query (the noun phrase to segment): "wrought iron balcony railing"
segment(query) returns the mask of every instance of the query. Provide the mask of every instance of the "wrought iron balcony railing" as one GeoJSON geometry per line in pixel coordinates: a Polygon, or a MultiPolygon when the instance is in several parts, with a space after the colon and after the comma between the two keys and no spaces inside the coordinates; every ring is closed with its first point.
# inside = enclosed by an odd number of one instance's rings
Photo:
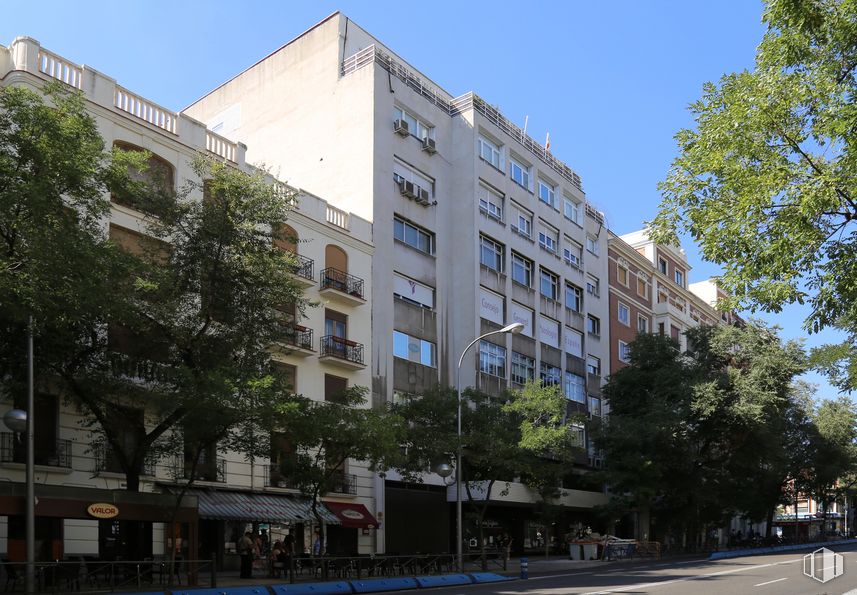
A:
{"type": "MultiPolygon", "coordinates": [[[[108,445],[100,444],[95,447],[93,451],[95,462],[95,470],[96,474],[104,472],[122,474],[124,472],[119,462],[119,457],[113,448],[108,445]]],[[[147,457],[144,461],[141,473],[144,476],[155,476],[156,470],[157,459],[153,457],[147,457]]]]}
{"type": "MultiPolygon", "coordinates": [[[[71,468],[71,440],[59,439],[48,442],[39,442],[37,435],[34,447],[34,461],[36,465],[66,468],[71,468]]],[[[0,433],[0,462],[26,464],[26,442],[15,433],[0,433]]]]}
{"type": "Polygon", "coordinates": [[[285,323],[283,327],[282,343],[303,349],[309,350],[313,350],[313,330],[302,326],[291,323],[285,323]]]}
{"type": "Polygon", "coordinates": [[[330,488],[331,493],[347,494],[356,495],[357,493],[357,488],[356,475],[352,474],[341,473],[333,476],[330,488]]]}
{"type": "Polygon", "coordinates": [[[338,270],[333,268],[326,268],[321,271],[320,277],[321,289],[325,289],[332,288],[360,299],[364,299],[364,280],[360,278],[338,270]]]}
{"type": "Polygon", "coordinates": [[[193,474],[194,481],[221,482],[220,483],[226,482],[226,459],[222,458],[217,458],[212,461],[202,461],[198,462],[192,475],[192,465],[190,461],[180,461],[180,468],[176,476],[186,480],[190,480],[193,474]]]}
{"type": "Polygon", "coordinates": [[[364,363],[363,354],[364,348],[363,344],[332,335],[328,335],[321,338],[320,343],[320,356],[330,356],[350,362],[362,365],[364,363]]]}
{"type": "Polygon", "coordinates": [[[294,267],[292,271],[293,274],[311,281],[314,280],[314,263],[313,259],[307,257],[296,253],[294,253],[295,261],[294,267]]]}
{"type": "Polygon", "coordinates": [[[265,470],[264,483],[265,487],[272,487],[297,489],[297,485],[291,476],[290,476],[277,465],[265,465],[265,470]]]}

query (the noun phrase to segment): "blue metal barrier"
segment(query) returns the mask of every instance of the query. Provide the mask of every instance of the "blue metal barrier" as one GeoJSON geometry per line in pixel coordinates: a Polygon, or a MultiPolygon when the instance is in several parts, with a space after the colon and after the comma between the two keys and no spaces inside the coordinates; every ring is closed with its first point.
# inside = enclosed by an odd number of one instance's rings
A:
{"type": "Polygon", "coordinates": [[[275,595],[330,595],[351,594],[352,590],[351,585],[345,581],[338,581],[334,582],[322,582],[298,584],[285,584],[271,585],[270,587],[275,595]]]}
{"type": "MultiPolygon", "coordinates": [[[[468,576],[472,577],[474,583],[489,583],[513,580],[514,578],[488,572],[480,572],[478,573],[472,573],[468,576]]],[[[523,558],[521,559],[526,563],[527,559],[523,558]]]]}
{"type": "Polygon", "coordinates": [[[470,576],[463,574],[453,574],[451,575],[429,576],[421,576],[415,577],[415,579],[421,588],[426,588],[446,586],[467,585],[471,584],[473,580],[470,576]]]}
{"type": "Polygon", "coordinates": [[[175,590],[171,591],[172,595],[271,595],[266,586],[253,586],[251,587],[221,587],[215,588],[185,589],[175,590]]]}
{"type": "Polygon", "coordinates": [[[418,588],[418,584],[415,578],[409,577],[403,577],[401,578],[392,578],[365,580],[362,581],[358,580],[351,581],[351,586],[355,593],[372,593],[376,592],[414,589],[418,588]]]}

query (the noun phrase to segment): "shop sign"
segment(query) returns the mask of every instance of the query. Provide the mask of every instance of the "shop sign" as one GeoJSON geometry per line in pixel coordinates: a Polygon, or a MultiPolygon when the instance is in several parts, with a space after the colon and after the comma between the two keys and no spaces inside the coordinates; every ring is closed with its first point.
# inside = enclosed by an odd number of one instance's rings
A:
{"type": "Polygon", "coordinates": [[[87,513],[94,518],[107,519],[116,517],[119,513],[118,507],[112,504],[106,503],[93,503],[87,507],[87,513]]]}
{"type": "Polygon", "coordinates": [[[342,516],[352,520],[360,520],[364,519],[364,515],[358,511],[351,509],[344,509],[340,512],[342,516]]]}

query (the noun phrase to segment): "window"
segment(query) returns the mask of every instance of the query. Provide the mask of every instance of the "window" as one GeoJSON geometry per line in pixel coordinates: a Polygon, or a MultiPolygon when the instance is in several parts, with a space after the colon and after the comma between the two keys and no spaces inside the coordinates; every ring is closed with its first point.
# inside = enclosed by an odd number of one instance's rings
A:
{"type": "Polygon", "coordinates": [[[674,276],[676,284],[680,286],[684,287],[684,272],[678,269],[677,268],[674,272],[674,276]]]}
{"type": "Polygon", "coordinates": [[[563,213],[565,217],[578,225],[583,226],[583,209],[581,203],[573,200],[567,197],[563,197],[563,213]]]}
{"type": "Polygon", "coordinates": [[[347,316],[337,311],[326,308],[325,311],[325,335],[343,339],[347,339],[347,316]]]}
{"type": "Polygon", "coordinates": [[[541,223],[539,231],[539,244],[541,248],[553,254],[558,254],[558,232],[555,230],[541,223]]]}
{"type": "Polygon", "coordinates": [[[348,379],[328,374],[324,374],[324,393],[325,401],[330,402],[337,402],[342,403],[344,400],[344,393],[348,387],[348,379]]]}
{"type": "Polygon", "coordinates": [[[503,170],[502,154],[501,151],[500,146],[480,135],[478,139],[480,158],[489,163],[497,169],[503,170]]]}
{"type": "Polygon", "coordinates": [[[602,412],[601,407],[601,398],[590,395],[589,398],[589,410],[592,415],[597,416],[601,416],[602,412]]]}
{"type": "Polygon", "coordinates": [[[591,334],[596,336],[600,335],[600,319],[592,315],[587,315],[587,331],[591,334]]]}
{"type": "Polygon", "coordinates": [[[555,190],[554,186],[539,178],[538,187],[538,196],[540,201],[556,209],[556,203],[555,190]]]}
{"type": "Polygon", "coordinates": [[[564,391],[565,397],[569,400],[582,403],[586,402],[585,378],[577,374],[567,371],[565,375],[564,391]]]}
{"type": "Polygon", "coordinates": [[[558,276],[547,270],[542,268],[540,271],[540,291],[543,296],[555,301],[557,301],[559,296],[559,280],[558,276]]]}
{"type": "Polygon", "coordinates": [[[617,281],[621,284],[627,287],[629,286],[629,270],[627,262],[620,258],[617,262],[617,281]]]}
{"type": "Polygon", "coordinates": [[[534,379],[535,359],[513,351],[511,363],[511,381],[517,384],[523,384],[534,379]]]}
{"type": "Polygon", "coordinates": [[[395,297],[415,305],[430,309],[434,309],[434,288],[423,284],[398,273],[394,271],[393,284],[393,293],[395,297]]]}
{"type": "Polygon", "coordinates": [[[480,343],[480,350],[479,354],[480,358],[480,371],[491,376],[505,378],[506,362],[506,349],[498,345],[482,340],[480,343]]]}
{"type": "Polygon", "coordinates": [[[618,305],[618,319],[620,323],[626,326],[630,326],[630,310],[628,306],[620,302],[618,305]]]}
{"type": "Polygon", "coordinates": [[[599,244],[597,238],[588,235],[586,239],[586,247],[589,252],[597,256],[599,255],[600,251],[599,244]]]}
{"type": "Polygon", "coordinates": [[[412,182],[415,186],[414,192],[418,198],[421,190],[427,190],[429,199],[434,198],[434,181],[429,177],[396,160],[393,165],[393,178],[395,183],[400,186],[404,182],[412,182]]]}
{"type": "Polygon", "coordinates": [[[552,386],[561,384],[561,370],[557,367],[541,361],[540,368],[540,380],[544,386],[552,386]]]}
{"type": "Polygon", "coordinates": [[[665,332],[665,323],[658,323],[658,332],[660,336],[664,336],[665,332]]]}
{"type": "Polygon", "coordinates": [[[566,238],[563,253],[564,262],[579,269],[582,265],[582,246],[575,242],[566,238]]]}
{"type": "Polygon", "coordinates": [[[503,221],[503,196],[485,187],[480,185],[478,198],[480,211],[489,217],[501,222],[503,221]]]}
{"type": "Polygon", "coordinates": [[[596,297],[600,297],[600,282],[598,278],[592,275],[588,275],[586,288],[588,293],[596,297]]]}
{"type": "Polygon", "coordinates": [[[529,239],[532,239],[532,225],[533,219],[532,214],[516,206],[513,216],[513,219],[511,227],[512,231],[529,239]]]}
{"type": "Polygon", "coordinates": [[[658,258],[658,269],[662,274],[666,275],[667,273],[667,262],[666,260],[662,258],[658,258]]]}
{"type": "Polygon", "coordinates": [[[402,219],[396,217],[394,220],[394,238],[420,251],[430,255],[434,253],[434,234],[424,230],[402,219]]]}
{"type": "Polygon", "coordinates": [[[637,277],[637,294],[645,299],[648,295],[648,281],[647,277],[642,274],[638,272],[637,277]]]}
{"type": "Polygon", "coordinates": [[[586,448],[585,427],[582,425],[577,423],[573,423],[568,426],[571,437],[571,442],[573,446],[580,448],[586,448]]]}
{"type": "Polygon", "coordinates": [[[408,335],[399,331],[393,331],[393,353],[395,357],[431,367],[436,367],[436,345],[432,342],[408,335]]]}
{"type": "Polygon", "coordinates": [[[513,281],[527,287],[532,287],[533,262],[514,252],[512,252],[511,259],[511,273],[513,281]]]}
{"type": "Polygon", "coordinates": [[[582,310],[582,306],[583,298],[582,289],[570,283],[566,283],[565,290],[565,306],[575,312],[580,313],[582,310]]]}
{"type": "Polygon", "coordinates": [[[618,356],[620,361],[628,363],[630,362],[630,346],[626,342],[619,340],[618,343],[618,356]]]}
{"type": "Polygon", "coordinates": [[[510,175],[512,180],[529,191],[531,189],[530,182],[530,168],[513,159],[510,159],[510,175]]]}
{"type": "Polygon", "coordinates": [[[401,120],[407,122],[410,134],[420,139],[431,138],[435,137],[434,127],[429,125],[411,113],[398,107],[394,107],[394,120],[401,120]]]}
{"type": "Polygon", "coordinates": [[[504,268],[504,246],[494,241],[487,237],[480,234],[480,263],[488,268],[498,272],[503,272],[504,268]]]}
{"type": "Polygon", "coordinates": [[[648,332],[649,322],[648,318],[642,315],[638,315],[638,319],[637,330],[642,333],[648,332]]]}
{"type": "MultiPolygon", "coordinates": [[[[132,181],[144,184],[166,193],[172,191],[174,184],[174,168],[169,162],[151,152],[145,170],[141,171],[129,165],[126,173],[132,181]]],[[[139,204],[135,197],[123,192],[112,192],[110,198],[112,202],[140,210],[144,205],[139,204]]],[[[113,146],[125,151],[144,152],[145,149],[123,141],[115,141],[113,146]]]]}
{"type": "Polygon", "coordinates": [[[600,358],[588,354],[587,359],[587,370],[588,374],[600,376],[601,372],[601,362],[600,358]]]}

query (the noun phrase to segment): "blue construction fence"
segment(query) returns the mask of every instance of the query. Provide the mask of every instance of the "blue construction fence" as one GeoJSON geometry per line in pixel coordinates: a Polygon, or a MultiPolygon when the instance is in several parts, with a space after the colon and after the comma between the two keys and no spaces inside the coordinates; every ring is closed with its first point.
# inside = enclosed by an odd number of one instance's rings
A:
{"type": "Polygon", "coordinates": [[[837,545],[857,543],[857,539],[846,539],[848,540],[828,541],[818,542],[755,548],[739,549],[714,552],[709,556],[708,560],[716,560],[755,555],[768,554],[796,550],[800,550],[837,545]]]}

